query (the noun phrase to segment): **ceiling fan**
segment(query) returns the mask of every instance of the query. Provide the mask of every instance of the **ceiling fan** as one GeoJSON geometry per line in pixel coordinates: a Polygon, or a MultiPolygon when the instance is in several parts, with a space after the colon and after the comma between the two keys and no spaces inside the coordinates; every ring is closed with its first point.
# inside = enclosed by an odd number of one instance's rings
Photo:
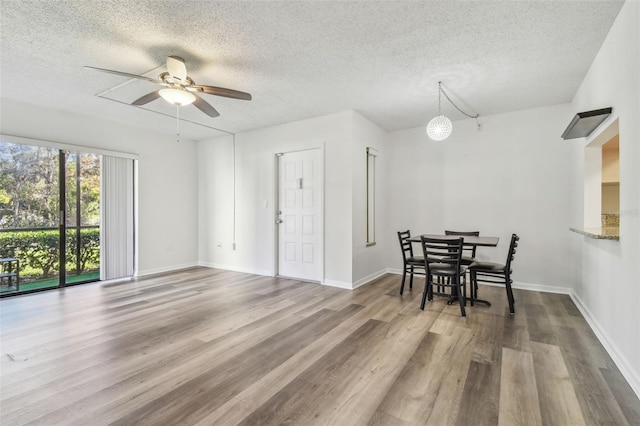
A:
{"type": "Polygon", "coordinates": [[[164,88],[154,91],[143,96],[132,102],[131,105],[139,106],[144,105],[161,97],[172,104],[180,106],[193,104],[204,113],[211,117],[216,117],[220,115],[216,109],[198,95],[198,93],[202,93],[242,100],[251,100],[252,96],[248,93],[225,88],[205,85],[198,85],[187,75],[187,71],[185,63],[183,59],[177,56],[168,56],[166,61],[167,71],[160,74],[157,79],[139,75],[101,68],[86,66],[84,68],[147,81],[164,86],[164,88]]]}

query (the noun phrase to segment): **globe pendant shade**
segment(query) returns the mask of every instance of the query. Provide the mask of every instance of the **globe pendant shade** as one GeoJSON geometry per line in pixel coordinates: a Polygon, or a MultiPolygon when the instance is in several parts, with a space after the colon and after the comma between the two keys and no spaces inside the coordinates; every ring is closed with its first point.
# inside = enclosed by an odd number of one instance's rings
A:
{"type": "Polygon", "coordinates": [[[182,106],[184,105],[188,105],[194,102],[196,98],[193,94],[185,90],[176,89],[170,88],[166,88],[159,91],[160,96],[167,101],[173,104],[182,106]]]}
{"type": "Polygon", "coordinates": [[[440,141],[445,139],[451,134],[452,130],[452,124],[450,120],[446,117],[441,115],[435,117],[428,123],[427,128],[427,133],[430,138],[435,141],[440,141]]]}

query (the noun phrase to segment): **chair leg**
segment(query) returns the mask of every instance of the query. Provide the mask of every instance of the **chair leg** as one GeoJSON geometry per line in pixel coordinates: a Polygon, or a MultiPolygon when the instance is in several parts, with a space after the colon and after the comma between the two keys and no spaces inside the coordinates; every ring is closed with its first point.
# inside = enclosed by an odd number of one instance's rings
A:
{"type": "Polygon", "coordinates": [[[514,306],[514,299],[511,285],[512,281],[509,274],[508,273],[505,277],[505,283],[507,294],[509,306],[510,313],[513,314],[515,313],[514,306]]]}
{"type": "Polygon", "coordinates": [[[461,314],[464,317],[466,317],[465,302],[463,294],[463,290],[464,291],[461,287],[460,282],[460,278],[459,277],[455,278],[454,277],[456,287],[457,289],[457,294],[458,300],[460,304],[461,314]]]}
{"type": "Polygon", "coordinates": [[[478,288],[477,275],[476,278],[474,281],[473,285],[474,297],[477,298],[478,298],[478,288]]]}
{"type": "Polygon", "coordinates": [[[474,272],[470,270],[470,302],[471,306],[474,306],[474,300],[476,297],[474,290],[476,283],[476,277],[474,272]]]}
{"type": "Polygon", "coordinates": [[[411,266],[411,272],[409,284],[410,289],[414,288],[413,287],[414,270],[414,268],[415,267],[411,266]]]}
{"type": "Polygon", "coordinates": [[[403,269],[403,273],[402,278],[400,289],[400,295],[404,294],[403,293],[405,282],[405,280],[407,272],[406,264],[405,264],[403,269]]]}
{"type": "Polygon", "coordinates": [[[431,292],[430,280],[425,275],[425,286],[423,292],[420,308],[422,310],[424,310],[426,302],[427,296],[427,294],[431,292]]]}
{"type": "Polygon", "coordinates": [[[467,296],[466,284],[467,285],[466,279],[466,275],[467,274],[463,275],[463,281],[462,285],[463,295],[464,304],[466,307],[467,296]]]}

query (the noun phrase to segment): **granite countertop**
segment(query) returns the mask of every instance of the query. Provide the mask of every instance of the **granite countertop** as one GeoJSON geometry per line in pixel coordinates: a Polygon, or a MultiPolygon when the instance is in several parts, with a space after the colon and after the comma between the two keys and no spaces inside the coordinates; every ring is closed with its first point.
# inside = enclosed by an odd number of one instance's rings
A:
{"type": "Polygon", "coordinates": [[[613,240],[619,240],[619,227],[608,227],[604,228],[568,228],[572,231],[590,238],[596,239],[613,240]]]}

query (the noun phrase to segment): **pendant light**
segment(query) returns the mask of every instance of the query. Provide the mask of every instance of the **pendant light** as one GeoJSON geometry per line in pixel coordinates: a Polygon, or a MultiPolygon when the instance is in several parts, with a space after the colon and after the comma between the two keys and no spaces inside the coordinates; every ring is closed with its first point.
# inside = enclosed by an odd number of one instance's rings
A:
{"type": "Polygon", "coordinates": [[[438,91],[438,116],[431,119],[427,126],[427,133],[430,138],[435,141],[440,141],[445,139],[451,134],[452,130],[452,124],[450,120],[445,116],[441,114],[441,92],[442,94],[441,82],[439,82],[438,91]]]}
{"type": "Polygon", "coordinates": [[[476,119],[478,128],[480,129],[480,124],[478,120],[479,114],[469,115],[456,106],[443,89],[441,80],[438,84],[438,115],[429,121],[426,130],[429,138],[435,141],[440,141],[446,139],[452,132],[452,121],[441,113],[441,95],[443,94],[450,103],[459,111],[467,117],[476,119]]]}

